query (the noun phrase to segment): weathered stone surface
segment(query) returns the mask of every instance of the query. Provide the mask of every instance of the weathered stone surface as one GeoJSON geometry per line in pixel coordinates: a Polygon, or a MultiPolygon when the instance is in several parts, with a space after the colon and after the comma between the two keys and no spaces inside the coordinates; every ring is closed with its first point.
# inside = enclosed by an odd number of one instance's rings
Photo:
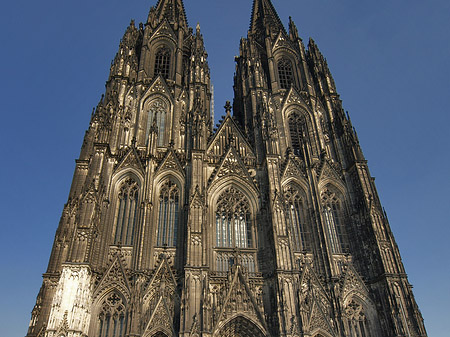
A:
{"type": "Polygon", "coordinates": [[[312,39],[306,50],[292,20],[287,33],[270,0],[254,0],[249,35],[241,41],[235,77],[233,111],[229,102],[225,105],[226,113],[217,130],[212,127],[210,73],[200,27],[189,30],[182,0],[160,0],[150,11],[146,25],[135,26],[134,22],[127,28],[112,66],[105,93],[94,112],[78,159],[71,190],[57,231],[48,269],[32,315],[28,337],[96,336],[100,337],[205,336],[322,336],[426,336],[426,332],[403,267],[400,256],[350,120],[344,114],[334,82],[324,58],[312,39]]]}

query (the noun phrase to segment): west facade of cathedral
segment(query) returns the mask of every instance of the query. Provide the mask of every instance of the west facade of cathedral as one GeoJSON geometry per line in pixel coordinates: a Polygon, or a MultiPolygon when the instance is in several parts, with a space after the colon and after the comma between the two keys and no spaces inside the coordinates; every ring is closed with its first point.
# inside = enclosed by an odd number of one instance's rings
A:
{"type": "Polygon", "coordinates": [[[361,337],[426,336],[426,332],[395,242],[350,120],[345,114],[326,62],[313,40],[305,47],[292,20],[285,30],[270,0],[254,0],[248,37],[241,40],[234,82],[234,102],[225,106],[226,114],[215,129],[212,121],[210,73],[200,28],[189,29],[182,0],[161,0],[151,8],[146,24],[135,27],[134,22],[127,28],[112,65],[105,92],[93,113],[76,166],[71,190],[58,227],[48,268],[34,308],[27,337],[97,337],[248,336],[361,337]]]}

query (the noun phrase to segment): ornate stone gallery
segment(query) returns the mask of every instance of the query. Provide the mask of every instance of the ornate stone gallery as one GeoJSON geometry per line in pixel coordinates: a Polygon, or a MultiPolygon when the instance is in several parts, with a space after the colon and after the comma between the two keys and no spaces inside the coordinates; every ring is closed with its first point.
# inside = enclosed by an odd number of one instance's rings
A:
{"type": "Polygon", "coordinates": [[[211,108],[210,72],[200,27],[189,28],[182,0],[160,0],[150,10],[147,22],[136,27],[134,22],[127,28],[111,67],[106,89],[92,116],[76,165],[72,186],[57,230],[48,268],[33,311],[27,337],[172,337],[176,336],[237,337],[375,337],[426,336],[426,332],[396,245],[350,119],[345,114],[326,61],[312,39],[306,48],[292,19],[285,30],[270,0],[254,0],[248,37],[241,40],[234,79],[234,101],[225,105],[225,115],[214,129],[211,108]]]}

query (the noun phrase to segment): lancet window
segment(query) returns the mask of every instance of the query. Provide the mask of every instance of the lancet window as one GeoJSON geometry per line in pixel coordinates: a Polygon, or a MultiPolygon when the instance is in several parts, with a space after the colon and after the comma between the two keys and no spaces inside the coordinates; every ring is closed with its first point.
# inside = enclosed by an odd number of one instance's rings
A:
{"type": "Polygon", "coordinates": [[[289,89],[292,83],[294,78],[292,65],[291,61],[286,58],[282,58],[278,63],[277,65],[278,69],[279,80],[280,86],[282,89],[289,89]]]}
{"type": "Polygon", "coordinates": [[[251,219],[250,206],[246,197],[238,190],[233,187],[231,187],[222,193],[217,204],[216,215],[216,247],[229,247],[248,248],[252,247],[251,219]]]}
{"type": "Polygon", "coordinates": [[[311,235],[307,218],[306,211],[303,198],[300,194],[298,189],[294,186],[290,185],[285,189],[284,193],[286,202],[287,210],[287,220],[290,226],[293,235],[294,249],[297,251],[311,251],[311,235]]]}
{"type": "Polygon", "coordinates": [[[158,223],[157,242],[157,246],[165,246],[172,247],[176,246],[179,216],[180,192],[178,186],[170,180],[168,180],[161,186],[159,200],[158,223]]]}
{"type": "Polygon", "coordinates": [[[158,135],[157,140],[158,138],[157,146],[164,146],[165,142],[165,128],[166,116],[168,109],[167,103],[160,99],[154,99],[150,104],[148,110],[148,115],[146,133],[146,144],[148,144],[149,136],[151,130],[156,131],[158,135]]]}
{"type": "Polygon", "coordinates": [[[113,292],[105,299],[101,306],[101,309],[98,318],[98,330],[97,337],[122,337],[125,335],[125,331],[127,322],[126,307],[124,300],[117,293],[113,292]]]}
{"type": "Polygon", "coordinates": [[[303,154],[303,145],[304,141],[303,141],[306,137],[306,121],[304,116],[300,112],[296,111],[289,115],[288,120],[289,130],[291,142],[291,146],[292,150],[295,154],[299,156],[303,154]]]}
{"type": "Polygon", "coordinates": [[[327,234],[329,241],[332,253],[343,253],[347,252],[349,247],[348,242],[347,236],[343,219],[343,211],[342,207],[341,202],[334,193],[330,192],[328,189],[321,193],[323,208],[323,213],[327,234]]]}
{"type": "Polygon", "coordinates": [[[170,65],[170,58],[171,54],[169,49],[165,47],[162,47],[156,52],[155,57],[155,64],[154,71],[155,75],[160,75],[164,78],[166,79],[169,77],[170,65]]]}
{"type": "Polygon", "coordinates": [[[133,243],[134,230],[137,218],[139,191],[139,184],[132,178],[127,178],[121,183],[118,195],[118,199],[116,211],[114,242],[115,244],[132,245],[133,243]]]}

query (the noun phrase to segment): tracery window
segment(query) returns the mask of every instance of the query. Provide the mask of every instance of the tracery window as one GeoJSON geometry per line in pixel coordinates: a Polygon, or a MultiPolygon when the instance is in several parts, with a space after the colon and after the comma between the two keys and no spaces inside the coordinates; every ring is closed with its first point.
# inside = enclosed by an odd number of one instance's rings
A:
{"type": "Polygon", "coordinates": [[[158,136],[158,146],[164,146],[165,142],[165,121],[168,108],[167,104],[161,99],[156,99],[150,103],[148,110],[148,115],[146,133],[146,144],[148,144],[148,139],[151,128],[156,128],[158,136]]]}
{"type": "Polygon", "coordinates": [[[238,190],[233,187],[231,187],[222,193],[217,204],[216,215],[216,247],[229,247],[248,248],[252,247],[251,220],[250,206],[246,197],[238,190]]]}
{"type": "Polygon", "coordinates": [[[125,331],[127,322],[126,310],[126,306],[123,299],[117,293],[113,292],[106,298],[102,304],[100,312],[98,318],[98,337],[122,337],[125,335],[125,331]]]}
{"type": "Polygon", "coordinates": [[[289,89],[294,80],[292,65],[291,61],[285,58],[283,58],[277,63],[279,79],[280,87],[283,89],[289,89]]]}
{"type": "Polygon", "coordinates": [[[155,75],[160,75],[164,78],[166,79],[169,77],[170,63],[170,54],[171,54],[169,49],[165,47],[163,47],[159,49],[155,55],[155,64],[154,71],[155,75]]]}
{"type": "Polygon", "coordinates": [[[172,247],[176,246],[179,215],[180,192],[178,186],[170,180],[167,180],[161,187],[160,191],[159,202],[158,223],[157,246],[167,246],[172,247]]]}
{"type": "Polygon", "coordinates": [[[242,316],[237,316],[224,325],[219,331],[218,336],[225,337],[262,337],[265,335],[261,331],[253,322],[242,316]]]}
{"type": "Polygon", "coordinates": [[[122,183],[119,190],[115,221],[115,227],[114,242],[115,244],[132,245],[133,243],[134,229],[136,221],[137,215],[139,192],[139,184],[132,178],[127,178],[122,183]]]}
{"type": "Polygon", "coordinates": [[[348,242],[347,236],[343,219],[343,213],[342,206],[340,201],[335,194],[329,191],[328,189],[321,193],[323,208],[323,212],[327,234],[330,244],[332,253],[343,253],[347,252],[349,247],[348,242]]]}
{"type": "Polygon", "coordinates": [[[303,141],[306,137],[306,121],[304,115],[296,111],[289,115],[288,119],[289,131],[291,142],[291,147],[294,153],[299,156],[303,154],[303,141]]]}
{"type": "Polygon", "coordinates": [[[290,225],[293,234],[294,248],[297,251],[311,251],[311,235],[308,222],[303,199],[300,194],[298,189],[291,185],[284,190],[285,198],[287,206],[287,220],[290,225]]]}
{"type": "Polygon", "coordinates": [[[217,204],[215,216],[216,218],[216,247],[215,251],[216,261],[216,270],[220,272],[227,272],[235,264],[239,264],[245,268],[248,272],[252,273],[256,271],[255,266],[255,253],[252,230],[251,211],[249,201],[242,192],[234,187],[228,187],[219,197],[217,204]]]}
{"type": "Polygon", "coordinates": [[[364,312],[362,305],[361,305],[353,300],[346,306],[345,312],[347,319],[348,335],[351,337],[371,337],[368,321],[364,312]]]}

